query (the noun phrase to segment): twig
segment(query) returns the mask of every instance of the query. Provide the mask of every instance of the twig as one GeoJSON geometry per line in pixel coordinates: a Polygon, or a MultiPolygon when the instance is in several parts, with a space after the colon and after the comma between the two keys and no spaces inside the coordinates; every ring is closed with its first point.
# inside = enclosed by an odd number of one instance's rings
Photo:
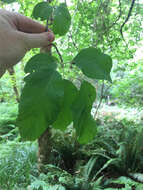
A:
{"type": "Polygon", "coordinates": [[[120,31],[122,37],[124,40],[123,32],[123,28],[124,26],[128,21],[131,15],[135,2],[135,0],[132,0],[132,2],[128,13],[127,17],[121,26],[120,31]]]}
{"type": "Polygon", "coordinates": [[[69,37],[71,38],[73,46],[74,46],[77,51],[78,49],[78,48],[74,40],[73,41],[73,37],[70,30],[70,34],[69,37]]]}
{"type": "Polygon", "coordinates": [[[55,44],[52,43],[48,45],[52,45],[56,50],[57,54],[58,54],[60,59],[61,67],[64,68],[64,64],[62,56],[57,47],[55,44]]]}
{"type": "MultiPolygon", "coordinates": [[[[48,45],[51,46],[51,45],[55,48],[57,53],[59,56],[61,62],[59,63],[61,63],[61,67],[64,68],[63,60],[62,56],[57,47],[55,44],[52,43],[48,45]]],[[[50,30],[49,29],[48,27],[49,23],[49,19],[47,19],[46,27],[46,31],[50,30]]],[[[48,0],[46,1],[50,3],[52,1],[53,0],[48,0]]]]}
{"type": "Polygon", "coordinates": [[[115,21],[108,27],[111,28],[117,23],[117,22],[120,18],[122,14],[121,4],[121,0],[119,0],[119,10],[120,8],[119,14],[115,21]]]}
{"type": "Polygon", "coordinates": [[[104,79],[103,82],[101,90],[101,94],[100,99],[98,106],[94,115],[94,119],[95,119],[99,109],[101,105],[103,99],[103,95],[104,85],[104,79]]]}
{"type": "Polygon", "coordinates": [[[49,20],[47,18],[46,27],[46,33],[49,29],[48,27],[49,23],[48,24],[49,20]]]}
{"type": "Polygon", "coordinates": [[[103,33],[105,35],[116,23],[117,25],[118,20],[121,18],[122,12],[121,4],[121,0],[119,0],[119,9],[120,9],[118,17],[116,19],[110,26],[106,27],[103,33]]]}

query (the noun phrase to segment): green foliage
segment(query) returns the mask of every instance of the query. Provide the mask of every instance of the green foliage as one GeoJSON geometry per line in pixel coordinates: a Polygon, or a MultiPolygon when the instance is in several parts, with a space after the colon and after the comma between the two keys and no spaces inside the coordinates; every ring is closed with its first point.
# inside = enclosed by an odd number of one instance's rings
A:
{"type": "Polygon", "coordinates": [[[130,171],[134,172],[139,171],[141,170],[139,169],[143,167],[143,164],[142,159],[143,161],[142,153],[143,149],[141,144],[143,136],[143,129],[141,128],[137,129],[130,127],[129,127],[123,131],[121,135],[121,140],[120,138],[121,143],[119,143],[119,148],[117,151],[117,157],[119,158],[118,169],[122,171],[121,172],[127,173],[130,171]]]}
{"type": "MultiPolygon", "coordinates": [[[[77,132],[77,138],[80,143],[86,143],[92,140],[96,133],[96,123],[90,114],[93,103],[96,97],[96,92],[94,88],[89,83],[85,82],[82,83],[79,92],[77,90],[75,86],[69,81],[63,80],[59,72],[56,71],[58,60],[48,54],[38,54],[30,59],[24,69],[26,73],[31,73],[24,79],[25,83],[20,100],[19,108],[19,112],[18,116],[17,123],[19,127],[21,135],[25,140],[34,140],[40,137],[49,126],[52,125],[56,128],[65,129],[73,121],[75,127],[77,132]]],[[[112,65],[112,61],[110,57],[102,53],[94,48],[83,49],[74,59],[74,60],[84,73],[89,77],[99,79],[106,79],[111,81],[110,74],[111,69],[112,65]],[[89,58],[90,61],[86,63],[89,58]]],[[[63,35],[68,32],[71,22],[71,18],[66,3],[62,3],[54,9],[53,16],[53,30],[55,34],[63,35]]],[[[37,4],[34,8],[33,13],[35,18],[40,17],[43,21],[47,16],[47,22],[52,10],[50,9],[48,17],[47,14],[50,5],[45,2],[37,4]]],[[[64,67],[62,71],[64,74],[64,67]]]]}
{"type": "Polygon", "coordinates": [[[77,137],[80,143],[86,143],[91,140],[92,140],[95,135],[96,131],[96,123],[90,114],[90,113],[92,106],[93,103],[96,97],[96,92],[94,88],[91,84],[87,82],[83,82],[81,85],[80,90],[78,93],[74,103],[73,104],[72,108],[73,114],[73,123],[77,133],[77,137]]]}
{"type": "Polygon", "coordinates": [[[33,181],[32,184],[27,188],[30,188],[32,190],[49,190],[50,189],[50,185],[43,181],[44,180],[35,179],[34,183],[33,181]]]}
{"type": "Polygon", "coordinates": [[[41,54],[37,54],[30,59],[27,63],[24,69],[25,73],[31,73],[35,71],[44,70],[56,70],[57,66],[57,60],[53,57],[46,53],[39,53],[41,54]]]}
{"type": "MultiPolygon", "coordinates": [[[[30,59],[25,67],[25,72],[30,74],[24,78],[26,83],[23,89],[22,94],[20,99],[18,119],[17,118],[17,123],[19,127],[21,135],[25,140],[34,140],[40,137],[49,125],[53,125],[53,127],[58,128],[63,130],[73,121],[75,127],[77,132],[77,138],[80,143],[86,143],[91,140],[92,140],[96,133],[96,123],[90,114],[93,103],[96,97],[96,92],[94,87],[87,82],[82,83],[79,92],[76,88],[70,81],[63,80],[59,72],[56,71],[57,65],[57,60],[53,57],[48,54],[42,54],[44,53],[36,55],[30,59]]],[[[97,65],[93,68],[100,71],[103,70],[102,59],[97,65]]],[[[109,74],[110,70],[104,74],[104,76],[99,76],[103,79],[109,74]]],[[[90,63],[87,68],[90,68],[90,65],[95,63],[91,62],[90,63]]],[[[98,52],[92,61],[98,56],[98,52]]],[[[107,71],[105,68],[103,72],[107,71]]]]}
{"type": "Polygon", "coordinates": [[[133,188],[134,186],[137,190],[141,190],[143,188],[143,184],[141,184],[135,181],[128,177],[122,176],[116,179],[111,181],[112,182],[115,184],[116,183],[121,184],[125,184],[125,188],[121,188],[124,190],[128,190],[129,188],[129,190],[133,188]]]}
{"type": "MultiPolygon", "coordinates": [[[[136,128],[129,126],[120,131],[121,132],[117,135],[121,138],[113,139],[115,138],[111,135],[107,138],[106,139],[103,135],[102,140],[97,139],[102,137],[101,136],[96,138],[95,142],[93,143],[96,143],[96,147],[98,144],[100,148],[95,149],[92,154],[96,155],[91,159],[95,158],[93,159],[98,162],[101,158],[106,157],[107,161],[103,163],[103,164],[97,172],[96,175],[94,173],[94,178],[100,174],[104,170],[109,168],[115,170],[119,173],[124,175],[128,175],[131,172],[141,172],[141,167],[142,169],[143,165],[142,159],[143,161],[142,152],[142,144],[141,144],[143,136],[143,132],[142,128],[141,128],[137,130],[136,128]],[[112,145],[110,138],[112,137],[112,145]],[[106,146],[107,142],[110,145],[106,146]],[[104,151],[104,154],[100,153],[104,151]]],[[[95,166],[94,166],[96,163],[96,161],[92,167],[92,171],[95,166]]]]}
{"type": "MultiPolygon", "coordinates": [[[[142,106],[143,99],[142,92],[143,94],[142,88],[143,84],[142,73],[141,67],[142,69],[142,61],[139,62],[139,63],[132,68],[126,69],[123,73],[123,71],[119,73],[119,71],[116,71],[115,75],[119,78],[119,77],[122,79],[118,80],[115,80],[114,85],[111,89],[111,94],[113,97],[114,98],[118,98],[119,101],[124,104],[132,107],[137,106],[142,106]],[[123,76],[125,77],[122,77],[123,76]]],[[[134,64],[133,62],[132,64],[134,64]]]]}
{"type": "Polygon", "coordinates": [[[54,18],[53,23],[53,31],[55,34],[59,34],[60,36],[65,35],[68,31],[70,27],[71,23],[71,17],[69,13],[68,9],[65,3],[61,3],[54,11],[53,15],[54,14],[53,20],[54,18]]]}
{"type": "Polygon", "coordinates": [[[91,157],[87,163],[84,168],[84,174],[83,174],[86,180],[88,181],[90,178],[91,173],[94,168],[94,166],[97,160],[97,157],[93,157],[95,156],[91,157]]]}
{"type": "Polygon", "coordinates": [[[26,84],[23,90],[23,93],[21,97],[21,101],[19,107],[19,113],[17,121],[20,131],[21,134],[24,139],[34,140],[40,136],[45,130],[49,125],[53,124],[53,123],[56,119],[61,107],[63,95],[63,90],[61,87],[63,82],[59,74],[55,71],[49,70],[47,72],[44,70],[40,70],[42,71],[32,73],[25,79],[27,83],[26,84]],[[27,99],[28,96],[28,101],[27,99]]]}
{"type": "Polygon", "coordinates": [[[12,3],[18,1],[16,0],[2,0],[3,2],[8,3],[12,3]]]}
{"type": "Polygon", "coordinates": [[[112,66],[112,60],[109,56],[102,53],[101,52],[101,51],[92,47],[88,48],[87,48],[80,51],[78,55],[74,58],[73,62],[79,67],[86,76],[91,78],[98,79],[107,80],[111,81],[110,73],[112,66]]]}
{"type": "MultiPolygon", "coordinates": [[[[96,131],[96,123],[90,114],[93,103],[96,97],[96,93],[94,88],[86,82],[82,82],[79,92],[77,90],[75,86],[69,81],[62,80],[64,78],[68,78],[64,76],[64,68],[56,68],[58,61],[57,59],[48,54],[38,54],[30,59],[27,64],[24,70],[29,75],[24,78],[25,84],[22,92],[20,100],[18,117],[17,122],[20,132],[21,136],[26,140],[34,140],[40,137],[49,126],[51,125],[56,128],[65,129],[73,121],[77,134],[77,138],[80,143],[86,143],[94,138],[96,131]],[[62,69],[63,77],[58,71],[62,69]],[[88,93],[85,91],[89,91],[88,93]]],[[[92,47],[91,48],[83,49],[74,59],[77,65],[83,72],[86,76],[96,79],[105,79],[111,81],[110,73],[112,66],[112,62],[111,58],[107,55],[102,53],[98,50],[92,47]]],[[[71,23],[71,17],[66,4],[62,3],[57,6],[56,4],[52,2],[53,8],[46,2],[41,2],[35,5],[33,10],[33,14],[34,18],[39,18],[42,20],[47,20],[47,25],[49,21],[53,20],[52,25],[53,33],[61,35],[65,35],[69,30],[71,23]]],[[[61,55],[58,56],[61,58],[61,55]]]]}
{"type": "Polygon", "coordinates": [[[33,13],[34,18],[36,19],[40,18],[42,20],[46,20],[50,18],[52,13],[53,9],[49,4],[48,2],[40,2],[42,3],[38,3],[34,8],[33,13]]]}
{"type": "Polygon", "coordinates": [[[37,149],[35,145],[31,145],[28,143],[21,143],[9,142],[6,144],[1,144],[0,147],[1,152],[0,153],[0,187],[5,190],[9,190],[16,189],[17,186],[19,189],[24,188],[26,188],[27,185],[30,181],[30,175],[29,175],[32,171],[33,173],[35,172],[36,162],[36,153],[37,149]]]}
{"type": "MultiPolygon", "coordinates": [[[[142,162],[143,159],[142,154],[143,149],[142,148],[142,140],[143,136],[142,125],[134,124],[136,123],[126,122],[121,120],[120,122],[116,120],[112,121],[112,117],[111,116],[106,120],[105,120],[102,115],[102,121],[99,122],[99,124],[96,137],[94,141],[91,142],[93,143],[88,144],[82,148],[82,152],[90,157],[90,158],[86,164],[82,173],[85,179],[93,180],[97,179],[97,177],[104,174],[106,179],[106,172],[108,176],[128,175],[133,174],[136,172],[142,172],[141,168],[143,167],[142,162]],[[136,125],[133,128],[132,125],[136,125]]],[[[133,179],[138,179],[140,182],[141,177],[139,178],[134,175],[133,179]]]]}
{"type": "Polygon", "coordinates": [[[52,29],[54,33],[60,35],[60,36],[65,35],[68,31],[70,27],[71,23],[71,17],[66,4],[64,3],[62,3],[55,8],[49,5],[49,2],[40,2],[34,7],[33,11],[33,15],[35,19],[40,18],[42,20],[48,20],[52,18],[53,20],[53,24],[52,29]]]}
{"type": "Polygon", "coordinates": [[[116,172],[123,174],[127,173],[132,176],[136,179],[142,179],[141,175],[133,173],[136,172],[141,171],[142,165],[142,155],[142,148],[141,144],[142,138],[142,128],[139,130],[132,127],[126,129],[126,128],[118,126],[111,127],[108,130],[106,124],[103,128],[98,129],[96,138],[92,143],[80,146],[75,140],[74,136],[68,131],[65,134],[61,132],[56,134],[53,136],[54,140],[53,147],[53,151],[55,152],[55,156],[53,159],[56,165],[46,165],[48,172],[47,174],[43,174],[37,175],[36,160],[36,154],[37,148],[35,144],[27,143],[8,142],[7,144],[1,144],[0,147],[1,151],[0,160],[5,160],[5,162],[1,162],[3,168],[5,165],[5,171],[9,171],[13,171],[15,177],[13,181],[13,175],[9,172],[9,175],[7,175],[8,172],[3,173],[1,178],[4,183],[0,184],[0,187],[4,189],[16,189],[16,190],[24,188],[27,189],[41,189],[46,189],[63,188],[73,190],[78,189],[82,190],[111,189],[110,186],[114,184],[114,187],[121,185],[123,185],[125,190],[134,186],[137,188],[143,187],[140,184],[129,179],[125,180],[120,179],[112,180],[112,175],[117,175],[116,172]],[[71,166],[73,163],[73,176],[67,172],[60,168],[61,166],[68,171],[69,168],[64,167],[66,162],[71,166]],[[106,178],[106,172],[110,178],[111,174],[111,179],[106,178]],[[4,182],[7,181],[9,176],[9,184],[4,182]],[[115,133],[110,132],[116,130],[119,131],[115,133]],[[57,143],[55,147],[54,143],[57,143]],[[9,159],[14,161],[8,161],[9,159]],[[25,178],[20,176],[25,176],[25,178]],[[101,177],[96,178],[101,175],[101,177]],[[27,164],[25,167],[25,163],[27,164]],[[59,167],[55,166],[58,165],[59,167]]]}
{"type": "Polygon", "coordinates": [[[11,104],[11,105],[7,103],[4,103],[0,105],[0,136],[5,135],[10,131],[14,129],[15,128],[17,113],[18,112],[17,105],[15,104],[11,104]]]}
{"type": "Polygon", "coordinates": [[[59,113],[57,118],[55,122],[53,123],[53,127],[57,129],[65,130],[70,123],[71,123],[73,119],[72,114],[72,110],[70,109],[74,101],[77,94],[78,93],[76,88],[71,82],[67,80],[63,80],[64,92],[63,102],[61,108],[60,113],[59,113]]]}
{"type": "MultiPolygon", "coordinates": [[[[78,78],[82,81],[79,68],[88,77],[107,80],[111,81],[110,73],[112,64],[110,57],[106,53],[109,53],[118,64],[117,69],[114,73],[116,75],[111,95],[124,104],[128,103],[134,106],[142,105],[142,63],[130,63],[129,59],[133,57],[136,47],[141,40],[142,30],[142,4],[137,2],[133,10],[132,15],[124,26],[123,31],[127,47],[120,34],[120,27],[124,22],[127,16],[129,7],[129,1],[121,1],[115,0],[91,1],[87,0],[81,1],[74,0],[68,8],[72,14],[72,22],[65,4],[56,5],[56,1],[52,1],[54,16],[54,24],[50,27],[54,29],[55,34],[63,35],[70,30],[67,36],[62,37],[56,41],[64,60],[63,69],[57,65],[58,61],[53,57],[46,54],[38,54],[29,61],[25,68],[26,74],[30,73],[25,79],[25,84],[20,101],[18,121],[20,125],[20,131],[23,136],[29,139],[37,139],[51,123],[54,128],[64,130],[73,121],[77,131],[77,134],[65,133],[61,133],[64,140],[59,139],[55,137],[57,141],[57,146],[54,151],[59,155],[55,157],[55,163],[60,165],[68,163],[70,166],[64,168],[71,168],[71,164],[74,162],[73,176],[55,166],[47,166],[49,174],[43,174],[37,175],[36,162],[36,153],[37,149],[25,148],[26,144],[18,143],[13,146],[9,143],[6,145],[0,145],[0,188],[5,190],[45,189],[95,190],[108,189],[114,189],[104,185],[111,185],[111,183],[124,185],[125,190],[136,188],[138,190],[143,189],[142,185],[126,177],[121,177],[116,180],[108,179],[115,175],[115,171],[122,174],[132,174],[136,178],[134,172],[141,172],[143,166],[142,159],[142,136],[143,132],[141,126],[137,125],[133,120],[139,122],[134,110],[128,109],[128,116],[133,118],[130,122],[124,112],[120,111],[124,118],[116,114],[116,107],[113,115],[117,119],[113,119],[109,109],[104,113],[99,128],[90,115],[92,104],[96,94],[94,88],[85,81],[80,85],[78,91],[72,82],[64,79],[70,78],[73,82],[78,78]],[[76,138],[82,143],[86,143],[93,138],[97,132],[97,136],[91,144],[83,145],[79,148],[76,138]],[[98,53],[98,49],[90,48],[82,49],[89,46],[99,48],[106,54],[98,53]],[[77,68],[68,63],[74,58],[77,68]],[[33,153],[33,161],[29,159],[33,153]],[[103,183],[107,175],[106,183],[103,183]],[[108,74],[105,77],[104,73],[108,74]],[[116,117],[119,117],[119,122],[116,117]],[[102,176],[97,179],[101,174],[102,176]]],[[[33,13],[34,17],[43,20],[51,17],[52,10],[46,2],[37,4],[39,1],[20,0],[16,1],[21,5],[20,12],[29,17],[36,3],[33,13]]],[[[5,140],[10,133],[6,134],[9,130],[15,128],[15,117],[17,113],[14,105],[12,109],[5,106],[5,109],[1,103],[0,108],[0,133],[6,136],[5,140]]],[[[5,101],[9,99],[12,103],[14,95],[11,87],[7,87],[7,83],[10,84],[8,77],[1,80],[2,89],[0,93],[0,99],[5,101]]],[[[14,2],[14,0],[1,0],[4,2],[14,2]]],[[[23,72],[23,70],[18,68],[17,73],[23,72]]],[[[18,82],[23,79],[20,75],[18,82]]],[[[142,175],[137,174],[139,179],[142,175]]]]}

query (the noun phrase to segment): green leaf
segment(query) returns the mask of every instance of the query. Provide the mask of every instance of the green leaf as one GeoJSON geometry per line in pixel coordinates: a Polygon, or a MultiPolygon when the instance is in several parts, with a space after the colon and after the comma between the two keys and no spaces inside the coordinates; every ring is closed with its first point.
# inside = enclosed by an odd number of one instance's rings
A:
{"type": "Polygon", "coordinates": [[[89,83],[84,81],[82,84],[77,96],[73,104],[72,108],[73,120],[74,126],[76,129],[78,140],[81,143],[86,143],[92,140],[94,137],[96,133],[96,123],[95,121],[90,114],[92,106],[93,103],[96,97],[96,92],[94,87],[89,83]]]}
{"type": "Polygon", "coordinates": [[[55,9],[54,14],[53,28],[53,32],[56,34],[59,34],[60,36],[65,35],[68,31],[70,27],[71,23],[71,17],[67,7],[65,3],[62,3],[55,9]]]}
{"type": "Polygon", "coordinates": [[[96,79],[107,80],[111,81],[110,73],[112,66],[112,59],[107,55],[100,52],[101,51],[95,48],[91,47],[89,48],[88,48],[81,50],[81,52],[75,57],[73,61],[76,65],[77,66],[81,69],[84,74],[88,77],[96,79]]]}
{"type": "Polygon", "coordinates": [[[39,54],[38,54],[32,57],[27,63],[24,70],[26,73],[30,73],[34,71],[38,71],[40,70],[47,69],[56,70],[57,66],[56,64],[57,60],[52,56],[46,53],[41,53],[39,54]]]}
{"type": "Polygon", "coordinates": [[[86,113],[82,113],[82,117],[81,122],[79,119],[79,123],[78,126],[79,124],[78,128],[81,130],[78,130],[78,140],[81,144],[85,144],[91,141],[95,136],[97,131],[97,127],[96,122],[89,113],[85,112],[86,113]]]}
{"type": "Polygon", "coordinates": [[[51,70],[41,70],[38,72],[34,72],[28,76],[26,77],[25,82],[26,80],[26,85],[24,86],[20,100],[19,107],[19,112],[17,120],[17,124],[19,128],[21,136],[26,140],[34,140],[40,137],[41,135],[46,129],[50,125],[55,121],[58,115],[61,108],[64,94],[63,85],[63,81],[59,73],[55,71],[51,70]]]}
{"type": "Polygon", "coordinates": [[[3,2],[8,3],[12,3],[18,1],[16,0],[2,0],[3,2]]]}
{"type": "Polygon", "coordinates": [[[45,20],[49,19],[53,11],[53,9],[49,4],[48,2],[41,2],[39,3],[35,6],[33,11],[33,15],[35,19],[40,18],[41,20],[45,20]]]}
{"type": "Polygon", "coordinates": [[[99,157],[92,156],[89,160],[87,164],[85,166],[83,171],[85,179],[87,179],[88,180],[91,173],[98,158],[99,157]]]}
{"type": "Polygon", "coordinates": [[[25,113],[19,115],[18,117],[17,124],[19,128],[21,136],[24,140],[34,140],[41,136],[47,128],[48,127],[46,121],[44,117],[44,115],[39,108],[39,112],[36,112],[36,111],[38,108],[36,105],[35,108],[31,108],[33,109],[33,112],[28,111],[28,112],[27,116],[25,113]]]}
{"type": "Polygon", "coordinates": [[[71,106],[73,102],[74,101],[78,91],[77,92],[77,88],[72,84],[73,83],[67,80],[63,80],[64,92],[63,102],[60,113],[59,114],[57,118],[57,119],[53,125],[53,127],[61,130],[65,130],[67,126],[71,123],[73,119],[72,117],[72,113],[71,106]]]}

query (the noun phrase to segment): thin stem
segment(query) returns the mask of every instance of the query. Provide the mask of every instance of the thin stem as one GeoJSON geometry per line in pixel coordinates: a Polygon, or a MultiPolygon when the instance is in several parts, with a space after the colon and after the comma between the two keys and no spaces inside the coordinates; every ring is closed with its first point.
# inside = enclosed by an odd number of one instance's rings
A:
{"type": "Polygon", "coordinates": [[[73,46],[74,46],[76,50],[79,50],[74,40],[73,41],[73,37],[71,31],[68,33],[70,33],[69,37],[71,38],[73,46]]]}
{"type": "Polygon", "coordinates": [[[103,95],[104,85],[104,79],[103,81],[101,91],[101,93],[100,100],[95,113],[94,116],[94,120],[96,118],[98,111],[101,105],[103,99],[103,95]]]}
{"type": "Polygon", "coordinates": [[[118,20],[121,18],[122,12],[121,4],[121,0],[119,0],[119,14],[115,21],[111,24],[112,25],[108,27],[111,28],[116,24],[117,24],[118,20]]]}
{"type": "Polygon", "coordinates": [[[58,51],[58,47],[54,44],[52,43],[49,45],[51,45],[55,48],[58,55],[60,59],[61,67],[64,68],[64,64],[62,56],[59,50],[58,51]]]}
{"type": "Polygon", "coordinates": [[[120,31],[121,35],[123,38],[124,40],[123,33],[123,28],[124,26],[128,21],[131,15],[135,2],[135,0],[132,0],[132,2],[127,16],[125,20],[121,26],[120,31]]]}

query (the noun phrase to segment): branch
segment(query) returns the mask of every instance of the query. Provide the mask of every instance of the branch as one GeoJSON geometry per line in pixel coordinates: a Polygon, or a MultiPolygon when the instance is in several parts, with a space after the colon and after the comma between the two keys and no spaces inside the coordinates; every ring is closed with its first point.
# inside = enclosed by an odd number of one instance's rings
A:
{"type": "Polygon", "coordinates": [[[19,93],[17,88],[16,81],[15,72],[13,67],[11,67],[7,69],[11,77],[12,82],[12,86],[16,96],[16,101],[19,102],[19,93]]]}
{"type": "Polygon", "coordinates": [[[68,33],[70,33],[69,37],[71,38],[73,46],[74,46],[77,51],[78,49],[78,48],[74,40],[73,41],[73,37],[71,31],[68,33]]]}
{"type": "Polygon", "coordinates": [[[127,17],[121,26],[120,31],[121,35],[123,38],[124,40],[123,33],[123,28],[124,26],[128,21],[131,15],[135,2],[135,0],[132,0],[132,2],[128,13],[127,17]]]}
{"type": "Polygon", "coordinates": [[[56,49],[57,53],[59,56],[61,63],[61,67],[64,68],[64,64],[62,56],[57,47],[55,44],[52,43],[48,45],[51,45],[56,49]]]}
{"type": "MultiPolygon", "coordinates": [[[[55,44],[51,43],[50,45],[49,43],[49,48],[51,45],[56,49],[58,56],[59,54],[59,56],[61,63],[61,67],[64,68],[64,66],[62,56],[57,47],[55,44]]],[[[47,19],[46,26],[46,31],[50,30],[49,29],[48,27],[49,23],[49,20],[51,19],[52,21],[52,18],[49,19],[47,19]]],[[[47,0],[48,3],[51,3],[53,1],[51,0],[47,0]]],[[[50,52],[51,54],[51,49],[50,52]]]]}
{"type": "Polygon", "coordinates": [[[122,14],[121,4],[121,0],[119,0],[119,10],[120,8],[119,14],[117,18],[111,25],[111,26],[108,27],[111,28],[117,23],[117,22],[120,18],[122,14]]]}

